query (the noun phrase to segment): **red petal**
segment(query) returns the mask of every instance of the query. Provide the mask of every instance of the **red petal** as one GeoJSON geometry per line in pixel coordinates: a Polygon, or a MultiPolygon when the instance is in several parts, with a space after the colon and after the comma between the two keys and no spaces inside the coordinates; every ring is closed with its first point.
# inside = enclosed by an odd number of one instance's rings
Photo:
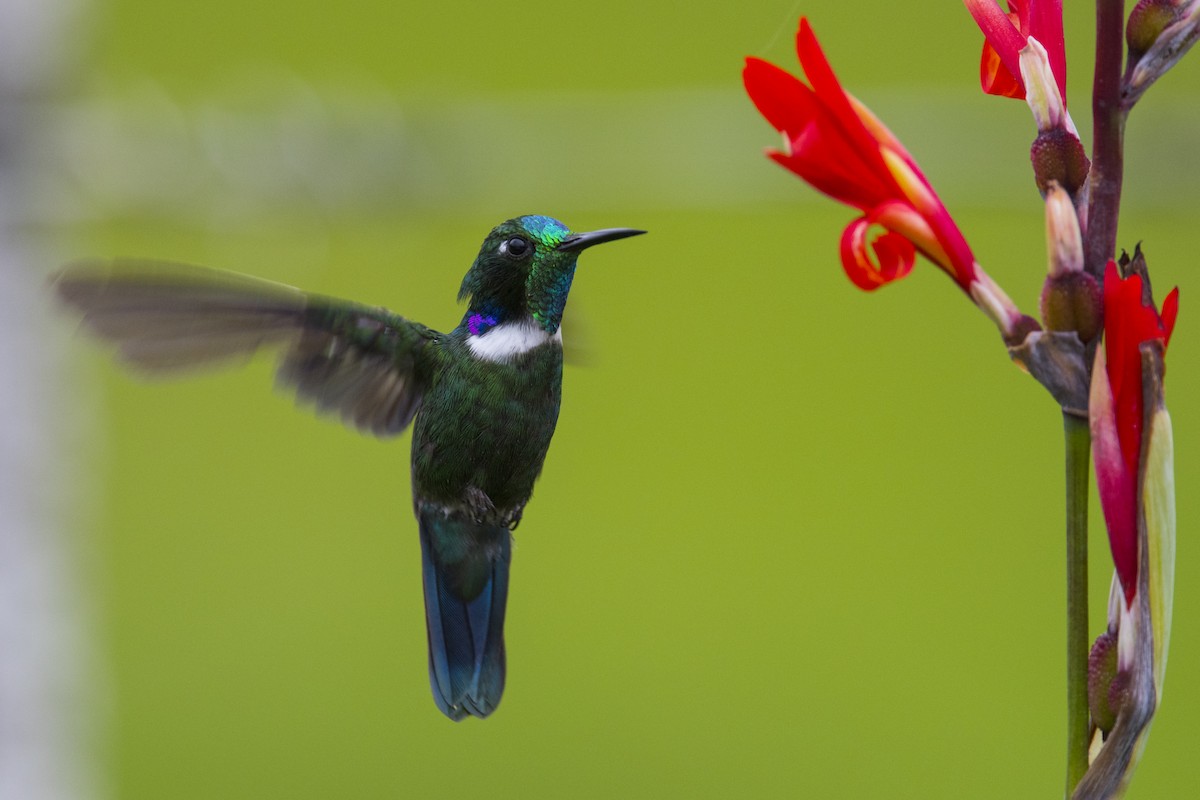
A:
{"type": "MultiPolygon", "coordinates": [[[[787,136],[792,153],[770,153],[772,158],[831,197],[865,211],[897,195],[897,190],[879,155],[879,142],[862,124],[818,50],[818,60],[824,64],[822,84],[831,95],[822,96],[794,76],[774,65],[756,58],[748,58],[743,73],[744,85],[754,104],[772,126],[787,136]],[[847,131],[847,120],[840,120],[839,115],[846,117],[851,125],[847,131]]],[[[802,20],[801,29],[806,30],[806,21],[802,20]]]]}
{"type": "Polygon", "coordinates": [[[825,116],[823,110],[820,119],[806,128],[801,135],[791,140],[792,153],[773,156],[778,162],[802,177],[820,191],[842,202],[865,211],[897,195],[896,190],[872,173],[865,161],[837,131],[831,131],[824,122],[825,116]]]}
{"type": "Polygon", "coordinates": [[[994,48],[989,44],[985,42],[981,58],[980,77],[982,90],[988,94],[1019,99],[1024,99],[1025,95],[1024,88],[1020,81],[1016,80],[1003,64],[994,48]]]}
{"type": "MultiPolygon", "coordinates": [[[[1065,107],[1067,103],[1065,40],[1063,28],[1063,17],[1062,0],[1032,0],[1026,16],[1026,24],[1021,26],[1022,31],[1035,38],[1047,51],[1050,66],[1065,107]]],[[[1017,10],[1014,3],[1010,2],[1010,6],[1017,10]]]]}
{"type": "Polygon", "coordinates": [[[1098,491],[1105,520],[1113,562],[1128,604],[1132,601],[1137,585],[1137,564],[1136,477],[1127,470],[1119,438],[1117,420],[1104,350],[1100,349],[1097,353],[1090,396],[1089,411],[1092,444],[1098,491]]]}
{"type": "Polygon", "coordinates": [[[1105,468],[1107,475],[1101,475],[1103,461],[1112,462],[1111,442],[1103,460],[1098,444],[1096,461],[1098,478],[1114,559],[1128,602],[1136,590],[1136,490],[1142,440],[1144,407],[1141,344],[1154,339],[1161,339],[1165,346],[1173,330],[1178,311],[1178,290],[1173,290],[1164,301],[1162,316],[1142,298],[1143,280],[1138,274],[1121,280],[1114,262],[1110,261],[1106,267],[1103,286],[1105,314],[1104,351],[1107,377],[1112,397],[1112,421],[1118,443],[1123,470],[1118,471],[1109,462],[1105,468]]]}
{"type": "Polygon", "coordinates": [[[1161,314],[1161,318],[1164,331],[1164,345],[1168,345],[1174,329],[1178,311],[1178,298],[1179,292],[1176,286],[1167,296],[1164,301],[1161,314]]]}
{"type": "Polygon", "coordinates": [[[872,291],[886,284],[904,277],[912,270],[915,260],[915,247],[901,235],[891,232],[885,232],[874,239],[869,245],[875,257],[867,249],[867,236],[872,224],[866,216],[853,221],[844,231],[840,243],[840,256],[846,274],[854,284],[865,291],[872,291]]]}
{"type": "Polygon", "coordinates": [[[748,94],[759,111],[776,130],[787,133],[793,137],[798,136],[814,117],[812,92],[802,81],[784,70],[766,61],[751,57],[746,59],[746,65],[743,71],[743,81],[748,94]]]}
{"type": "MultiPolygon", "coordinates": [[[[798,58],[815,95],[828,113],[826,118],[832,137],[838,134],[863,161],[865,170],[873,175],[886,186],[893,187],[894,183],[879,152],[879,142],[859,118],[824,54],[806,17],[802,17],[796,39],[798,58]]],[[[898,197],[898,186],[888,192],[888,197],[898,197]]]]}
{"type": "Polygon", "coordinates": [[[1115,264],[1110,261],[1106,269],[1104,285],[1105,307],[1105,344],[1109,378],[1113,393],[1118,433],[1126,466],[1130,473],[1136,475],[1140,446],[1142,419],[1141,364],[1140,343],[1154,334],[1157,326],[1156,314],[1148,330],[1141,301],[1142,283],[1140,276],[1133,275],[1123,280],[1119,278],[1115,264]]]}
{"type": "MultiPolygon", "coordinates": [[[[1005,14],[993,0],[968,0],[965,4],[983,33],[987,43],[993,50],[1010,78],[1020,84],[1019,52],[1026,44],[1026,36],[1018,27],[1023,20],[1027,23],[1028,17],[1022,3],[1009,2],[1014,13],[1005,14]]],[[[985,81],[983,91],[989,91],[985,81]]],[[[1006,95],[1024,97],[1023,89],[1021,95],[1006,95]]]]}
{"type": "Polygon", "coordinates": [[[816,189],[837,201],[864,210],[869,209],[875,200],[866,196],[861,185],[854,176],[841,169],[839,164],[831,159],[816,157],[802,152],[791,154],[775,151],[768,151],[768,156],[777,163],[796,174],[816,189]]]}

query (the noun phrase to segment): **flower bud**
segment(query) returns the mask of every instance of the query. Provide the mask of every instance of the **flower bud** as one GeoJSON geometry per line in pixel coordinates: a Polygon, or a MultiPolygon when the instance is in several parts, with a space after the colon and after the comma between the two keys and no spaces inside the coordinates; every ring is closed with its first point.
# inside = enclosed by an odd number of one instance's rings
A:
{"type": "Polygon", "coordinates": [[[1099,285],[1091,275],[1083,271],[1083,254],[1080,229],[1075,209],[1068,193],[1055,182],[1051,180],[1046,194],[1046,229],[1048,260],[1048,276],[1044,284],[1040,302],[1043,322],[1050,331],[1076,332],[1082,342],[1086,343],[1097,337],[1103,321],[1103,294],[1099,285]]]}
{"type": "Polygon", "coordinates": [[[1044,324],[1048,330],[1068,332],[1074,331],[1085,344],[1096,337],[1102,326],[1102,293],[1098,284],[1092,276],[1084,272],[1079,272],[1057,277],[1051,276],[1046,279],[1040,300],[1040,308],[1044,324]]]}
{"type": "Polygon", "coordinates": [[[1117,713],[1123,704],[1128,684],[1128,676],[1118,672],[1118,638],[1116,634],[1107,631],[1097,638],[1090,651],[1088,661],[1088,700],[1092,723],[1106,735],[1114,726],[1117,713]]]}
{"type": "Polygon", "coordinates": [[[1169,25],[1176,21],[1180,12],[1178,0],[1140,0],[1130,13],[1126,28],[1126,35],[1129,63],[1136,63],[1150,48],[1169,25]]]}
{"type": "Polygon", "coordinates": [[[1127,109],[1132,107],[1155,81],[1173,67],[1200,37],[1200,0],[1142,0],[1135,7],[1129,18],[1126,30],[1126,37],[1129,51],[1126,72],[1122,88],[1122,104],[1127,109]]]}
{"type": "Polygon", "coordinates": [[[1084,264],[1081,234],[1076,211],[1070,197],[1063,187],[1054,180],[1048,184],[1045,196],[1046,222],[1046,236],[1048,259],[1048,274],[1053,277],[1061,277],[1068,273],[1082,272],[1084,264]]]}
{"type": "Polygon", "coordinates": [[[1084,184],[1090,169],[1090,163],[1078,136],[1062,128],[1056,128],[1039,132],[1031,147],[1030,156],[1038,189],[1045,196],[1051,183],[1056,182],[1074,197],[1084,184]]]}
{"type": "Polygon", "coordinates": [[[1074,132],[1074,126],[1066,112],[1065,102],[1060,91],[1045,47],[1035,38],[1030,36],[1025,47],[1019,53],[1019,62],[1022,79],[1025,87],[1025,99],[1032,112],[1039,131],[1045,131],[1065,127],[1074,132]]]}

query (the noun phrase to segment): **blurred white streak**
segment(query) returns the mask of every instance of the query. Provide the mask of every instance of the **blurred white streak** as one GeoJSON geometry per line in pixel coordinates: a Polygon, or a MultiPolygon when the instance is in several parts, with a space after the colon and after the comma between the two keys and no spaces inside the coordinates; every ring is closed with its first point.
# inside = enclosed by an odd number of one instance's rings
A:
{"type": "MultiPolygon", "coordinates": [[[[225,89],[187,103],[174,98],[151,79],[94,92],[89,100],[56,109],[53,129],[62,135],[36,150],[41,172],[53,179],[36,199],[40,206],[77,219],[137,218],[139,222],[166,221],[194,228],[254,227],[264,217],[336,219],[423,213],[518,213],[541,209],[751,209],[782,203],[827,202],[763,158],[762,151],[777,139],[736,86],[561,95],[449,96],[400,95],[366,77],[316,84],[279,69],[240,73],[225,89]]],[[[968,92],[893,87],[863,97],[913,151],[944,198],[956,208],[1031,208],[1038,205],[1024,161],[1028,119],[968,92]]],[[[1145,124],[1156,133],[1133,142],[1126,159],[1138,165],[1140,180],[1126,189],[1131,201],[1150,209],[1200,203],[1200,187],[1158,156],[1166,139],[1189,142],[1200,136],[1199,103],[1147,107],[1145,124]]]]}
{"type": "Polygon", "coordinates": [[[762,143],[775,138],[755,124],[748,101],[733,91],[698,89],[553,97],[537,96],[503,98],[402,96],[368,79],[316,85],[281,70],[242,76],[225,90],[189,103],[173,98],[149,79],[98,93],[80,103],[59,108],[53,128],[62,135],[39,152],[43,172],[54,177],[53,190],[38,202],[76,221],[126,219],[219,229],[235,221],[252,228],[261,217],[382,218],[414,213],[522,213],[569,206],[572,212],[601,208],[712,207],[751,205],[804,195],[791,180],[772,181],[770,166],[761,156],[762,143]]]}
{"type": "Polygon", "coordinates": [[[28,227],[38,221],[27,206],[39,178],[29,167],[30,146],[41,134],[34,123],[49,100],[59,74],[58,54],[74,50],[64,46],[79,7],[68,0],[0,0],[0,377],[0,618],[0,800],[57,800],[95,797],[90,748],[89,649],[86,644],[74,541],[63,532],[68,515],[62,505],[73,493],[62,473],[63,425],[67,396],[61,336],[52,335],[42,257],[28,227]]]}

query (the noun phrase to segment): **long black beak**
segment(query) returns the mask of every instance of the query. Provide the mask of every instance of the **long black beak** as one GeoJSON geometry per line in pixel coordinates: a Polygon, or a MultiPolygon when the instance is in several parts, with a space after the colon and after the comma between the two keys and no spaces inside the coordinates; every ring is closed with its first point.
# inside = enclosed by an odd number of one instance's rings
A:
{"type": "Polygon", "coordinates": [[[612,228],[583,233],[571,234],[556,247],[560,251],[577,251],[597,244],[616,240],[646,233],[646,231],[642,230],[623,228],[612,228]]]}

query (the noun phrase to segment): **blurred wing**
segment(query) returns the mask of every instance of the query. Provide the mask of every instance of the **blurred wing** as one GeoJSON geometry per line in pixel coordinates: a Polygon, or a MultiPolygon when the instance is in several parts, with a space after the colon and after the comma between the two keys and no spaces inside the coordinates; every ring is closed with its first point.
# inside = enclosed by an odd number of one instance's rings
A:
{"type": "Polygon", "coordinates": [[[399,434],[410,424],[423,396],[437,348],[431,347],[438,335],[434,331],[381,308],[373,308],[334,299],[310,297],[300,335],[286,352],[278,370],[279,382],[295,387],[299,399],[314,403],[318,412],[339,414],[347,423],[381,437],[399,434]]]}
{"type": "Polygon", "coordinates": [[[563,355],[564,363],[577,367],[592,367],[598,364],[599,359],[592,335],[587,315],[580,309],[576,307],[569,316],[564,317],[561,326],[563,355]]]}
{"type": "Polygon", "coordinates": [[[100,338],[116,343],[120,359],[149,374],[170,374],[247,358],[263,346],[279,346],[284,350],[278,374],[280,382],[295,388],[299,400],[313,403],[319,412],[339,414],[345,422],[381,437],[398,434],[409,424],[419,405],[434,352],[435,331],[385,310],[307,294],[291,287],[230,272],[156,261],[119,260],[111,262],[92,261],[69,265],[56,276],[53,286],[60,300],[82,314],[84,325],[100,338]]]}

